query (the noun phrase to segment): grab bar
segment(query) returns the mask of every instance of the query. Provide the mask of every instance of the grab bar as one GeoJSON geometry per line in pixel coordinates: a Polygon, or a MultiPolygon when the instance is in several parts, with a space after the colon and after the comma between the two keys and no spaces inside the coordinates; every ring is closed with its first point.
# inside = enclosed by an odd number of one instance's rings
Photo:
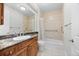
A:
{"type": "Polygon", "coordinates": [[[66,27],[72,24],[73,23],[68,23],[70,24],[63,25],[66,27]]]}

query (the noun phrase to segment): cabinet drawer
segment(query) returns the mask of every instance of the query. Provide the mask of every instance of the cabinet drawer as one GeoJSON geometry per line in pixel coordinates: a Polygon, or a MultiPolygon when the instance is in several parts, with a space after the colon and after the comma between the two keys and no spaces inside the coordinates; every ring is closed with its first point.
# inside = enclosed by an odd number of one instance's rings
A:
{"type": "Polygon", "coordinates": [[[18,44],[17,45],[17,49],[20,50],[24,48],[28,45],[29,41],[24,41],[18,44]]]}
{"type": "Polygon", "coordinates": [[[32,40],[30,40],[29,44],[33,44],[32,43],[37,41],[37,37],[33,37],[35,38],[32,38],[32,40]]]}

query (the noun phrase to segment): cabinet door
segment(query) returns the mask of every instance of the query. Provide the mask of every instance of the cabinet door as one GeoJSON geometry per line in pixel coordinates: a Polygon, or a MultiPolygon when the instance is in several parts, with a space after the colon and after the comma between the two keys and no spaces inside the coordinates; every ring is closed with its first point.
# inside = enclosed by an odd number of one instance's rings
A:
{"type": "Polygon", "coordinates": [[[0,52],[1,52],[0,55],[1,56],[13,56],[11,55],[15,54],[15,47],[9,47],[11,48],[7,48],[1,51],[0,52]]]}
{"type": "Polygon", "coordinates": [[[4,16],[3,18],[4,12],[4,10],[3,3],[0,3],[0,25],[4,24],[3,23],[3,20],[4,16]]]}
{"type": "Polygon", "coordinates": [[[37,42],[32,43],[30,46],[29,44],[28,51],[29,56],[36,56],[38,51],[38,47],[37,42]]]}
{"type": "Polygon", "coordinates": [[[28,55],[27,52],[27,47],[23,49],[17,53],[15,54],[18,56],[27,56],[28,55]]]}

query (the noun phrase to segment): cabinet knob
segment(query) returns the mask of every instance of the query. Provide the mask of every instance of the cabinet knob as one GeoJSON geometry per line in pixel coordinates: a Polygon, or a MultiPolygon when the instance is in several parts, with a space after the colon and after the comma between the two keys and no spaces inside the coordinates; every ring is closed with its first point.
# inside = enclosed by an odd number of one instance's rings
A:
{"type": "Polygon", "coordinates": [[[9,53],[12,54],[14,52],[10,51],[9,53]]]}

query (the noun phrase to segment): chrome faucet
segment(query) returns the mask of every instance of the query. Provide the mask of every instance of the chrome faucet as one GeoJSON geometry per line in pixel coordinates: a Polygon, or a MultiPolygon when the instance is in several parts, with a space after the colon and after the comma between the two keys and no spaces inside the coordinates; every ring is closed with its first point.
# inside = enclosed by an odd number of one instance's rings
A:
{"type": "Polygon", "coordinates": [[[21,32],[20,35],[18,36],[21,36],[21,32]]]}

